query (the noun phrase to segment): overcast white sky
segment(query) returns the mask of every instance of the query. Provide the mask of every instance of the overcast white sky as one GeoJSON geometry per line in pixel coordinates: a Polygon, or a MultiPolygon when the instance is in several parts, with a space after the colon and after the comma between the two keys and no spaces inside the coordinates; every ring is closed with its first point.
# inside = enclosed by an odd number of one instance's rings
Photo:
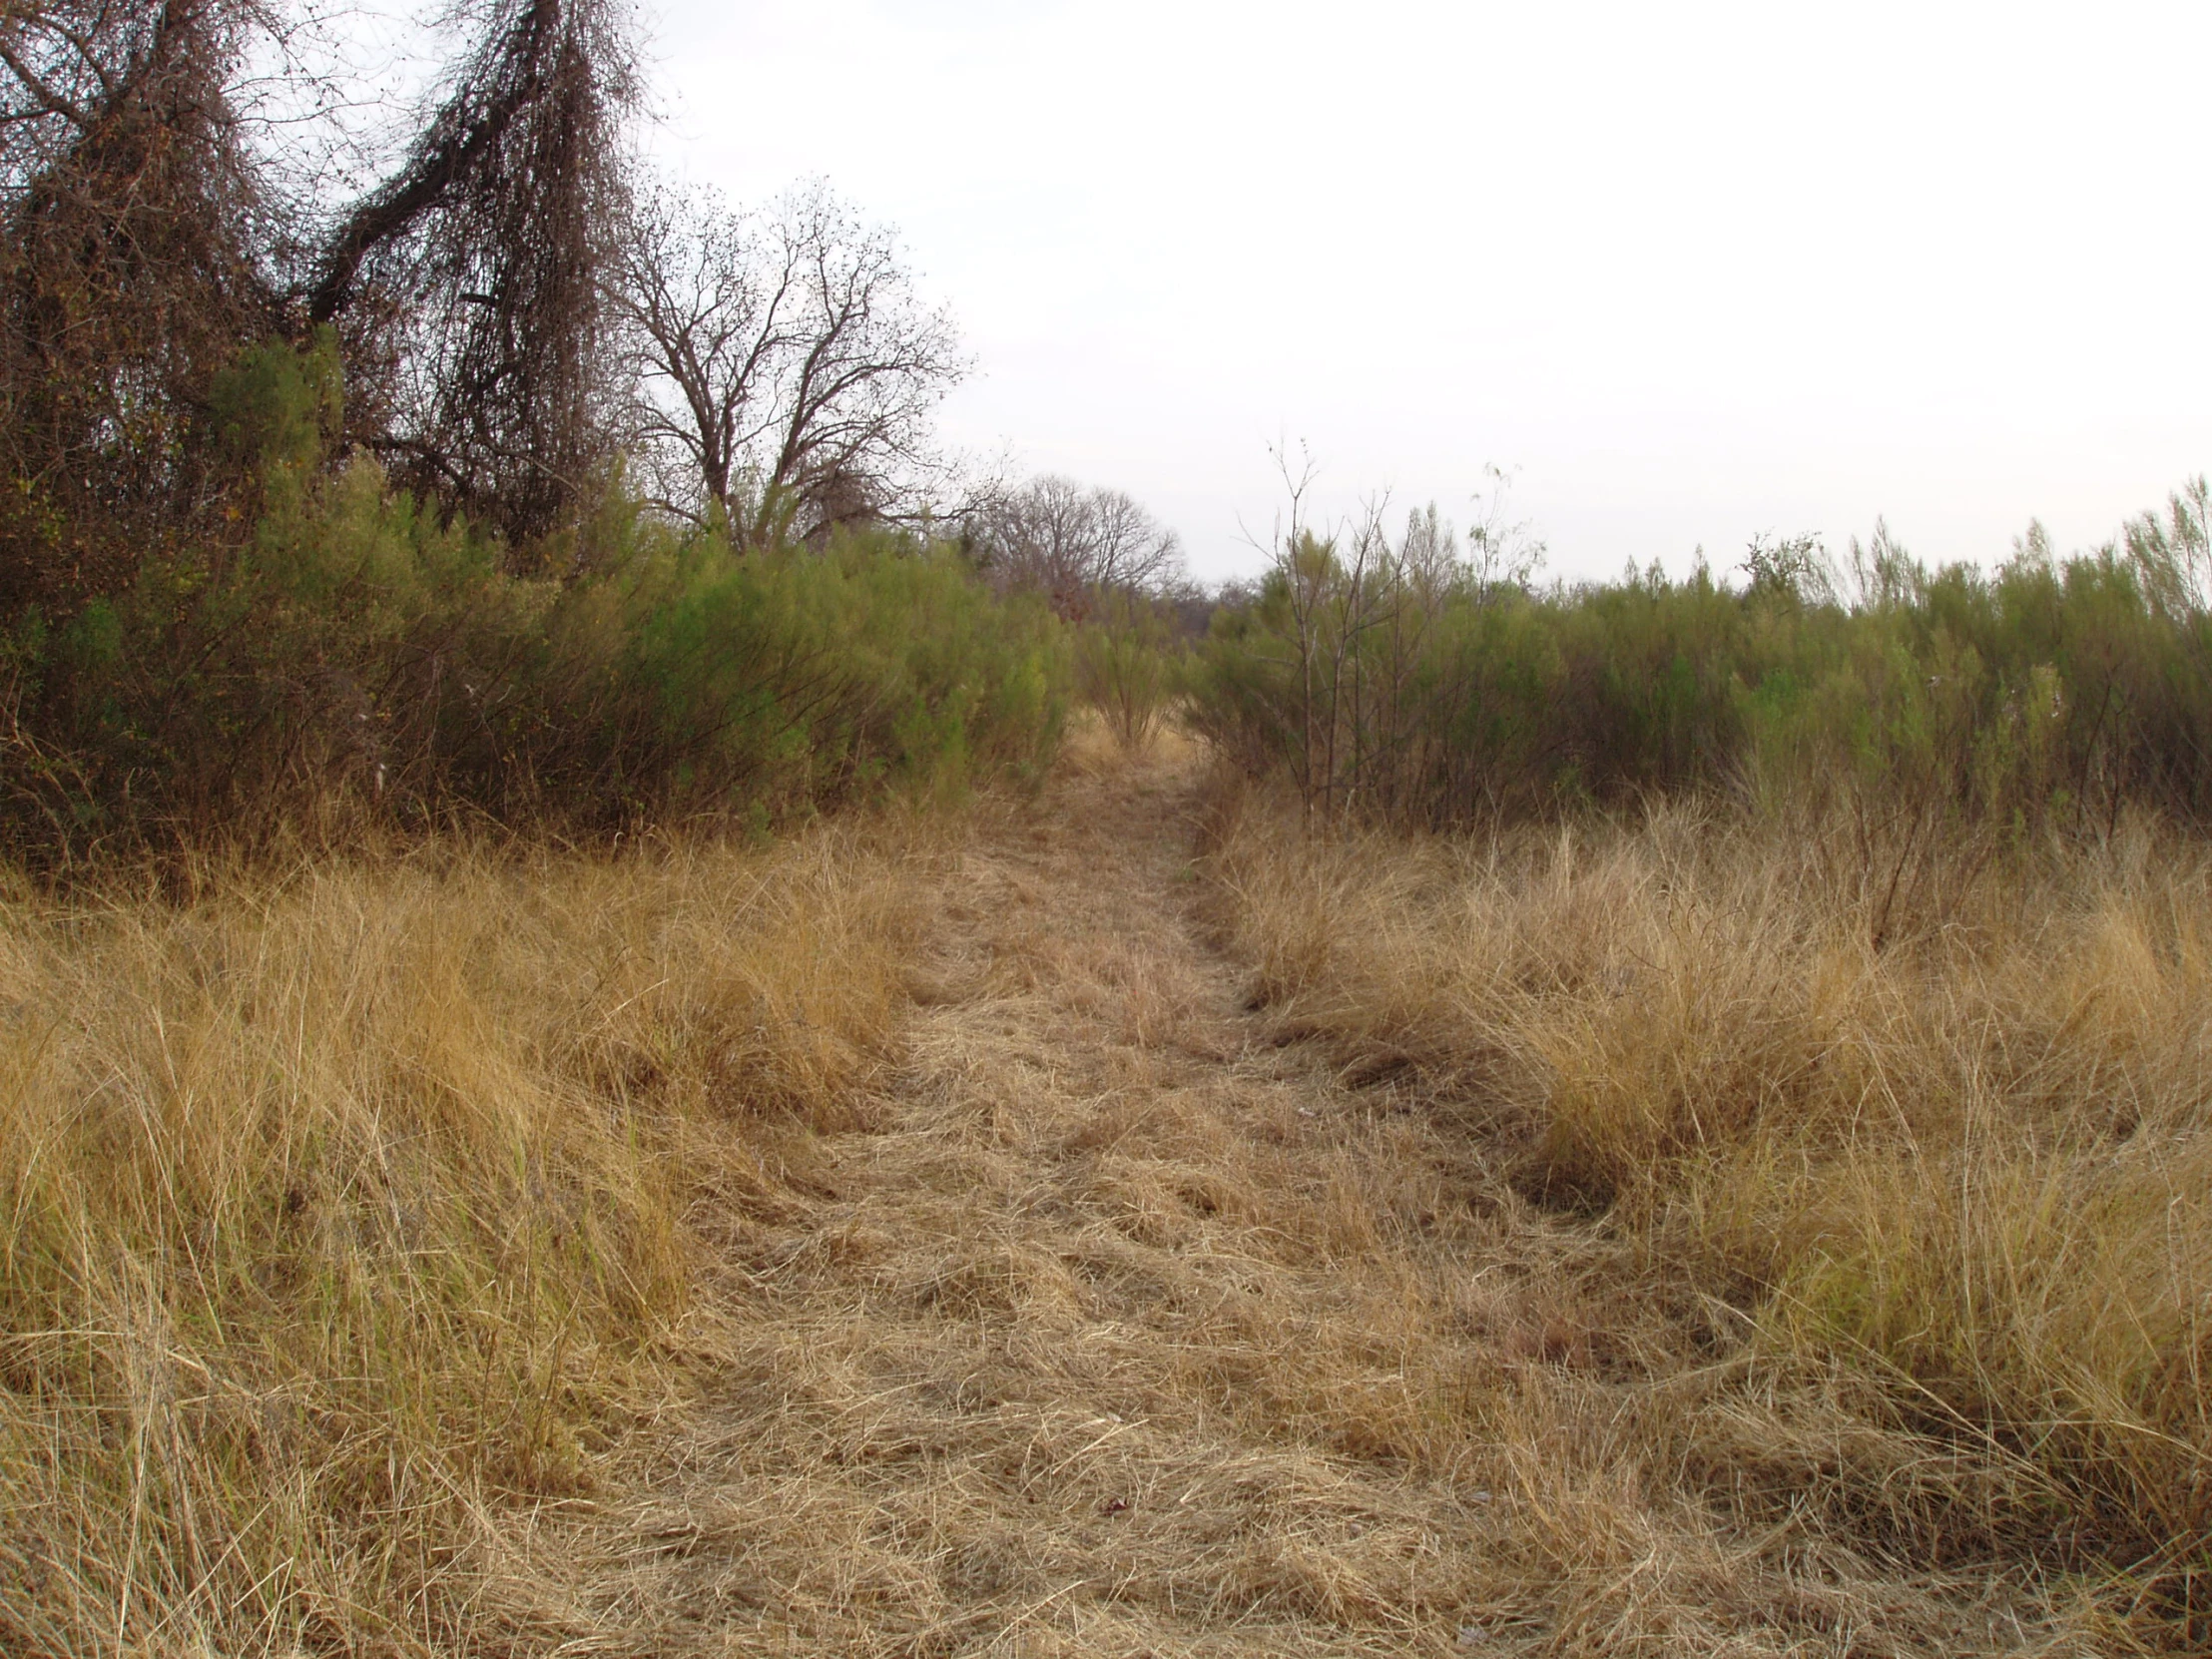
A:
{"type": "Polygon", "coordinates": [[[2205,186],[2212,157],[2212,5],[1888,4],[1261,3],[1217,0],[644,0],[665,123],[652,142],[667,166],[750,201],[819,174],[866,213],[897,226],[929,291],[950,301],[980,366],[946,411],[956,440],[1133,493],[1181,531],[1203,576],[1256,567],[1239,523],[1265,536],[1280,494],[1266,449],[1278,435],[1310,443],[1334,507],[1376,489],[1461,517],[1486,460],[1518,468],[1514,507],[1549,540],[1555,573],[1612,576],[1630,557],[1683,567],[1697,544],[1726,569],[1755,531],[1865,535],[1879,513],[1923,557],[1995,559],[2034,515],[2067,547],[2094,541],[2212,461],[2212,233],[2205,186]]]}

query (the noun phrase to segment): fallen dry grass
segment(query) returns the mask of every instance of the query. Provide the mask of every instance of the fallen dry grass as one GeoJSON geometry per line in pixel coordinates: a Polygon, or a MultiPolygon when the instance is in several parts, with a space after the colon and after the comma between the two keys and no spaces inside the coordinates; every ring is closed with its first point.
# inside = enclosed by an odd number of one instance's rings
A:
{"type": "MultiPolygon", "coordinates": [[[[983,826],[946,881],[906,1060],[865,1133],[819,1143],[805,1194],[733,1220],[727,1285],[699,1330],[704,1395],[657,1443],[627,1521],[594,1534],[606,1554],[578,1611],[602,1639],[664,1651],[876,1654],[1867,1654],[2120,1651],[2149,1629],[2108,1587],[1993,1552],[1977,1494],[1982,1460],[1939,1434],[1890,1421],[1863,1368],[1773,1353],[1740,1308],[1706,1291],[1637,1235],[1517,1189],[1519,1142],[1448,1103],[1396,1033],[1334,1031],[1320,1013],[1325,984],[1254,1009],[1252,969],[1205,942],[1226,874],[1277,858],[1287,904],[1322,870],[1276,829],[1247,824],[1207,876],[1193,860],[1199,758],[1173,745],[1132,763],[1102,743],[1083,750],[1046,802],[983,826]],[[1880,1491],[1881,1517],[1859,1524],[1844,1489],[1880,1491]]],[[[1264,954],[1267,922],[1247,903],[1239,946],[1264,954]]]]}
{"type": "Polygon", "coordinates": [[[2189,1645],[2196,1544],[2192,1234],[2198,867],[2171,845],[2007,904],[1950,895],[1933,931],[1874,948],[1825,915],[1787,867],[1746,863],[1696,821],[1497,848],[1308,839],[1199,786],[1203,757],[1170,739],[1136,758],[1091,732],[1039,802],[986,807],[950,838],[829,835],[766,854],[308,874],[182,912],[9,910],[6,1033],[32,1083],[9,1106],[6,1479],[5,1650],[1136,1655],[2123,1653],[2189,1645]]]}

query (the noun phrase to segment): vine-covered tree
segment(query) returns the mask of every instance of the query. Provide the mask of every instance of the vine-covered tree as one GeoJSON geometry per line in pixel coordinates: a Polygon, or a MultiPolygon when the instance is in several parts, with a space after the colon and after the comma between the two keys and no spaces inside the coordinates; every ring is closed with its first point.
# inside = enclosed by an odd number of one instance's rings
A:
{"type": "Polygon", "coordinates": [[[852,519],[922,515],[948,475],[930,417],[965,366],[948,316],[920,298],[894,241],[817,185],[752,216],[670,189],[638,198],[626,173],[635,82],[631,0],[458,0],[446,19],[462,42],[386,175],[349,202],[334,203],[310,112],[359,102],[288,44],[326,9],[320,0],[19,0],[0,8],[0,603],[68,608],[126,583],[157,546],[214,551],[246,534],[254,514],[213,388],[243,353],[334,329],[343,370],[345,440],[380,455],[396,482],[503,536],[520,563],[536,567],[552,537],[582,522],[625,448],[660,504],[699,523],[726,522],[743,542],[816,534],[852,519]],[[247,107],[268,94],[272,62],[279,95],[307,124],[283,126],[247,107]]]}
{"type": "Polygon", "coordinates": [[[250,340],[279,326],[279,309],[266,255],[274,234],[230,91],[247,44],[269,19],[246,0],[23,0],[0,9],[0,463],[12,488],[0,493],[0,602],[67,608],[122,582],[150,548],[209,527],[209,435],[198,419],[213,376],[250,340]]]}
{"type": "Polygon", "coordinates": [[[610,452],[608,411],[621,403],[603,321],[603,275],[624,192],[622,125],[633,89],[631,23],[625,0],[465,0],[456,18],[468,41],[396,171],[350,207],[326,218],[300,131],[254,130],[240,98],[252,65],[298,83],[309,74],[285,47],[318,10],[309,0],[23,0],[0,8],[0,463],[12,488],[0,493],[0,600],[65,608],[118,585],[160,544],[217,544],[234,518],[215,467],[223,446],[208,398],[216,376],[246,348],[334,322],[344,345],[351,436],[383,453],[399,479],[527,547],[575,518],[610,452]]]}
{"type": "Polygon", "coordinates": [[[447,80],[444,97],[398,170],[343,217],[323,252],[306,301],[309,319],[344,324],[375,443],[391,456],[400,477],[526,545],[569,522],[609,453],[609,375],[602,281],[623,199],[621,123],[634,91],[630,17],[621,0],[474,0],[475,44],[447,80]]]}

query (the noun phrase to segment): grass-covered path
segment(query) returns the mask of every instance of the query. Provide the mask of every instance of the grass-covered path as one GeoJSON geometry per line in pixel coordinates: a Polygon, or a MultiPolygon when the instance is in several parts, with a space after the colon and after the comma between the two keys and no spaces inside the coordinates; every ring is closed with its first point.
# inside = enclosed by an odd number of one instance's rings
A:
{"type": "Polygon", "coordinates": [[[1494,1604],[1504,1498],[1453,1426],[1473,1339],[1455,1303],[1483,1208],[1473,1178],[1385,1087],[1355,1091],[1244,1007],[1246,978],[1206,944],[1193,869],[1196,757],[1174,748],[1141,763],[1071,768],[1041,802],[981,826],[942,894],[906,1061],[849,1132],[823,1138],[778,1207],[757,1207],[732,1236],[702,1409],[671,1445],[666,1477],[626,1518],[619,1569],[588,1592],[595,1625],[663,1650],[907,1654],[1455,1653],[1540,1608],[1494,1604]]]}
{"type": "Polygon", "coordinates": [[[727,1221],[726,1265],[700,1326],[697,1406],[673,1417],[577,1580],[578,1650],[901,1655],[1859,1654],[2072,1651],[2024,1581],[1999,1566],[1876,1548],[1806,1502],[1843,1460],[1887,1457],[1816,1378],[1782,1380],[1708,1322],[1720,1317],[1602,1223],[1520,1198],[1468,1116],[1375,1046],[1346,1066],[1297,1007],[1253,1007],[1254,971],[1219,946],[1222,890],[1198,866],[1206,803],[1199,755],[1171,742],[1139,762],[1081,753],[1038,802],[982,813],[940,881],[902,1056],[839,1129],[789,1145],[775,1186],[727,1221]]]}

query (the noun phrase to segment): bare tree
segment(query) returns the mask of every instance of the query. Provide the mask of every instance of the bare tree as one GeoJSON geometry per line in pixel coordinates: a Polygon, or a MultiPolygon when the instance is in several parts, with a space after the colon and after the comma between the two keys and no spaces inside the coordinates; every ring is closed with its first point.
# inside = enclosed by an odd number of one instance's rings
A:
{"type": "Polygon", "coordinates": [[[1115,489],[1087,488],[1064,476],[1045,475],[987,503],[974,515],[973,534],[978,564],[1002,587],[1040,590],[1063,618],[1078,619],[1089,614],[1101,593],[1111,592],[1158,594],[1172,586],[1183,574],[1182,550],[1175,532],[1158,524],[1135,499],[1115,489]]]}
{"type": "Polygon", "coordinates": [[[763,216],[732,212],[713,195],[663,188],[637,202],[615,255],[608,291],[638,380],[631,441],[662,506],[697,523],[721,517],[742,542],[758,543],[782,534],[810,536],[853,519],[910,513],[943,470],[929,420],[936,404],[966,370],[948,314],[921,301],[888,231],[862,224],[823,186],[794,191],[763,216]]]}

